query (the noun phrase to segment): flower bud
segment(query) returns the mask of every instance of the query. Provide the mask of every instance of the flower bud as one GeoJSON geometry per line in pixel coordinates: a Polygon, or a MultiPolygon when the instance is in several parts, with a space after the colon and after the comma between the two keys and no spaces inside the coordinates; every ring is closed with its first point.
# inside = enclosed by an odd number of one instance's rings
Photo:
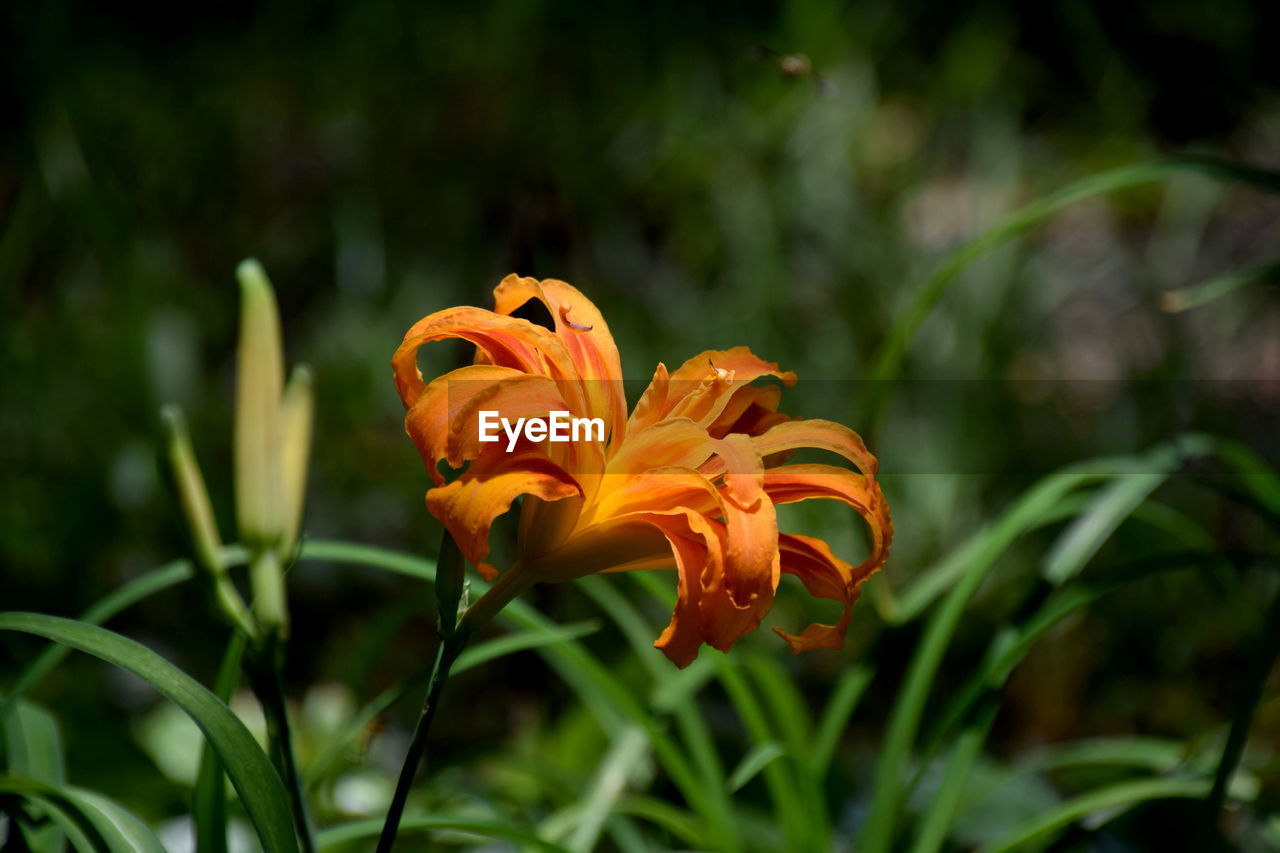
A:
{"type": "Polygon", "coordinates": [[[165,453],[191,537],[196,559],[202,567],[216,575],[223,571],[222,545],[204,479],[191,446],[188,430],[181,409],[174,405],[167,405],[162,409],[161,416],[166,436],[165,453]]]}
{"type": "Polygon", "coordinates": [[[234,446],[236,508],[240,538],[252,549],[277,546],[283,529],[281,471],[281,403],[283,379],[283,361],[278,313],[274,293],[258,261],[246,260],[236,269],[242,295],[240,335],[237,357],[236,400],[234,446]]]}
{"type": "Polygon", "coordinates": [[[288,561],[297,538],[304,510],[309,454],[313,426],[314,404],[313,379],[311,370],[303,365],[295,368],[285,390],[281,406],[282,461],[283,533],[280,544],[281,560],[288,561]]]}

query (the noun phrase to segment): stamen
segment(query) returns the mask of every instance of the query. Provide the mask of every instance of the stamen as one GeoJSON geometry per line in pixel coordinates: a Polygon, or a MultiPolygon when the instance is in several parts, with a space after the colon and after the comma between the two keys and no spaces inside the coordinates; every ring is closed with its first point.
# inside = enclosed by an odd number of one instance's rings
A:
{"type": "Polygon", "coordinates": [[[575,322],[568,318],[568,313],[572,310],[571,306],[561,306],[559,312],[562,320],[571,328],[577,331],[586,332],[593,330],[593,325],[581,324],[575,322]]]}
{"type": "Polygon", "coordinates": [[[708,362],[711,368],[716,374],[716,378],[720,380],[730,380],[733,376],[733,370],[723,369],[716,366],[710,357],[708,357],[708,362]]]}

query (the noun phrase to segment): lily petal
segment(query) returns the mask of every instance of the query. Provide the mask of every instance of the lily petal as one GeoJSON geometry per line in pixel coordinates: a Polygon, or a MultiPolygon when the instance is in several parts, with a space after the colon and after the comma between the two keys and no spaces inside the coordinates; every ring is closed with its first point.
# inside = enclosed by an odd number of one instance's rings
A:
{"type": "Polygon", "coordinates": [[[791,503],[811,499],[830,499],[842,502],[854,508],[864,518],[872,537],[872,550],[867,559],[856,568],[854,580],[859,583],[883,565],[887,559],[893,536],[893,528],[888,506],[878,485],[870,478],[839,467],[816,464],[782,466],[766,470],[764,477],[764,488],[773,504],[791,503]]]}
{"type": "Polygon", "coordinates": [[[423,318],[411,327],[393,356],[393,369],[397,388],[406,408],[410,408],[427,388],[417,364],[417,350],[427,343],[450,338],[462,339],[473,343],[492,365],[514,369],[524,373],[545,375],[557,380],[576,380],[576,369],[560,338],[550,331],[527,321],[472,307],[457,307],[440,311],[423,318]]]}
{"type": "Polygon", "coordinates": [[[553,393],[556,386],[546,378],[525,373],[517,369],[490,365],[470,365],[447,373],[429,383],[410,408],[405,420],[406,431],[422,456],[430,474],[438,486],[445,481],[436,468],[444,460],[454,469],[478,455],[481,448],[475,414],[480,404],[468,407],[473,401],[491,399],[503,389],[502,382],[519,382],[533,379],[552,386],[549,392],[542,384],[520,389],[526,396],[535,389],[545,393],[553,393]],[[461,415],[468,412],[470,416],[464,419],[461,415]]]}
{"type": "Polygon", "coordinates": [[[757,627],[771,605],[780,574],[776,512],[773,502],[766,497],[763,463],[747,436],[731,435],[725,439],[712,442],[717,454],[728,466],[721,491],[723,511],[722,539],[724,552],[722,573],[704,575],[704,595],[701,606],[711,645],[725,652],[742,636],[757,627]]]}
{"type": "Polygon", "coordinates": [[[859,583],[852,566],[834,555],[823,540],[797,535],[780,535],[781,572],[799,577],[809,592],[815,596],[840,602],[843,606],[841,616],[835,625],[812,623],[797,635],[788,633],[777,627],[773,630],[787,642],[795,653],[821,648],[828,649],[839,649],[843,647],[845,634],[851,617],[851,609],[860,594],[859,583]]]}
{"type": "Polygon", "coordinates": [[[662,364],[649,387],[642,396],[628,424],[628,430],[641,429],[664,418],[679,416],[688,417],[705,426],[713,424],[733,397],[734,392],[755,380],[767,376],[778,377],[788,386],[796,383],[796,374],[781,370],[778,365],[758,358],[747,347],[736,347],[728,350],[707,350],[693,357],[670,375],[662,364]]]}
{"type": "Polygon", "coordinates": [[[509,274],[494,291],[496,313],[509,315],[531,299],[537,299],[549,310],[555,325],[555,333],[562,342],[586,387],[590,416],[603,418],[614,434],[611,443],[622,441],[626,418],[626,405],[622,382],[621,361],[615,342],[601,313],[589,299],[568,283],[555,279],[539,280],[509,274]]]}
{"type": "Polygon", "coordinates": [[[427,508],[448,530],[464,555],[487,580],[492,580],[499,572],[484,561],[490,552],[489,533],[495,519],[509,510],[513,500],[522,495],[533,495],[545,501],[553,501],[578,496],[582,493],[575,480],[545,456],[535,452],[510,453],[488,451],[474,461],[465,473],[448,485],[431,489],[427,494],[427,508]]]}

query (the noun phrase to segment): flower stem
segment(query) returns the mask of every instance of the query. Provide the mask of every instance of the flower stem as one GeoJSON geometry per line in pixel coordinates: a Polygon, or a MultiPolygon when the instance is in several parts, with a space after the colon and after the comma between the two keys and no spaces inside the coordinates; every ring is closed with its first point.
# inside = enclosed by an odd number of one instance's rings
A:
{"type": "Polygon", "coordinates": [[[394,844],[408,794],[424,753],[429,730],[451,667],[467,643],[470,631],[463,629],[442,636],[434,662],[426,698],[415,728],[400,774],[395,793],[386,817],[377,848],[377,853],[390,853],[394,844]]]}
{"type": "Polygon", "coordinates": [[[252,653],[246,669],[251,685],[263,708],[267,729],[271,756],[289,792],[294,821],[299,835],[302,853],[315,853],[317,846],[315,840],[315,830],[306,806],[305,794],[300,773],[296,761],[281,680],[279,659],[273,643],[252,653]]]}
{"type": "Polygon", "coordinates": [[[1216,819],[1224,804],[1232,778],[1241,760],[1251,725],[1270,673],[1280,655],[1280,591],[1278,591],[1263,620],[1253,657],[1240,684],[1238,698],[1227,741],[1215,775],[1214,784],[1207,799],[1207,804],[1211,818],[1216,819]]]}

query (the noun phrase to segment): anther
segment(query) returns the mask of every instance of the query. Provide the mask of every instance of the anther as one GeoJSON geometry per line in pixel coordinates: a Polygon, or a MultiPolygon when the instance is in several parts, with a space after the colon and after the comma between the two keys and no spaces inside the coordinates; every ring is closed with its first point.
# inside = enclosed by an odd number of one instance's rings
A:
{"type": "Polygon", "coordinates": [[[593,330],[593,325],[581,324],[575,322],[568,318],[568,314],[572,306],[561,306],[559,312],[562,320],[571,328],[577,331],[586,332],[593,330]]]}

